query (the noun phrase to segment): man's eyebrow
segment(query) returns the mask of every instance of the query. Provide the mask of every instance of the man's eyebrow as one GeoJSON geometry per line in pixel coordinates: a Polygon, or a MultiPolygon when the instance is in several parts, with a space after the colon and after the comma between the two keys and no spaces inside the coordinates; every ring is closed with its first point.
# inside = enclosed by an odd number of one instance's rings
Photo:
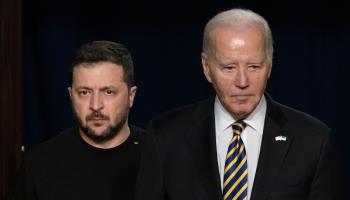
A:
{"type": "Polygon", "coordinates": [[[78,90],[83,89],[88,90],[92,90],[92,89],[86,86],[79,86],[75,89],[78,90]]]}
{"type": "Polygon", "coordinates": [[[114,86],[106,86],[99,89],[102,91],[107,90],[109,89],[113,89],[115,90],[118,88],[114,86]]]}

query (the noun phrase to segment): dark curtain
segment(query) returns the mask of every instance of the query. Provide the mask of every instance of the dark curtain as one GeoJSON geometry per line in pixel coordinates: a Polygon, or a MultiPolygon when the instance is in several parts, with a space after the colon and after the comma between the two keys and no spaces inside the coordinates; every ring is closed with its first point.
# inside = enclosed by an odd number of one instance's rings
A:
{"type": "Polygon", "coordinates": [[[0,0],[0,17],[1,21],[0,28],[0,84],[1,88],[0,93],[0,170],[0,199],[5,199],[7,198],[18,167],[20,158],[21,130],[21,123],[22,119],[21,106],[22,99],[21,92],[21,13],[21,0],[0,0]]]}

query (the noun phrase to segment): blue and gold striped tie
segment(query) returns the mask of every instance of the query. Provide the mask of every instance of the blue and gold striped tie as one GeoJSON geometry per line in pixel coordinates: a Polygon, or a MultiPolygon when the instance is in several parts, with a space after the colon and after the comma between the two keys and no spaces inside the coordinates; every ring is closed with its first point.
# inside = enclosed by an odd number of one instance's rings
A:
{"type": "Polygon", "coordinates": [[[236,121],[232,126],[233,132],[233,136],[229,145],[226,157],[224,173],[223,196],[223,200],[247,200],[248,198],[247,194],[248,182],[248,176],[247,159],[244,144],[241,138],[241,134],[246,125],[243,121],[236,121]]]}

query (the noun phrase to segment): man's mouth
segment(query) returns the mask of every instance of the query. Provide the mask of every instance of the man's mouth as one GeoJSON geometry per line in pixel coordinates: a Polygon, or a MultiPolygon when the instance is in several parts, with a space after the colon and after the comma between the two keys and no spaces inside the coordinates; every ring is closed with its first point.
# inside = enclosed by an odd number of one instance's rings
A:
{"type": "Polygon", "coordinates": [[[236,99],[241,101],[246,100],[252,95],[233,95],[232,97],[236,99]]]}

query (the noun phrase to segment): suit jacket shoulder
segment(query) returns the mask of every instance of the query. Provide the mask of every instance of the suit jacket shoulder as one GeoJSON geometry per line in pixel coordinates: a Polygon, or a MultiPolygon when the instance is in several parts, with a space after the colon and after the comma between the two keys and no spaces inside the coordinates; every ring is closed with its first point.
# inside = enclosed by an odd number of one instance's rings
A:
{"type": "Polygon", "coordinates": [[[319,120],[307,114],[276,102],[267,95],[267,110],[262,141],[257,170],[256,172],[251,200],[265,199],[269,197],[279,199],[333,199],[335,193],[332,186],[333,178],[337,176],[335,172],[333,148],[331,144],[331,135],[329,127],[319,120]]]}
{"type": "Polygon", "coordinates": [[[290,107],[284,105],[273,101],[272,105],[274,112],[279,112],[283,115],[278,116],[278,113],[276,117],[281,117],[284,122],[285,122],[284,126],[284,130],[294,132],[295,134],[299,134],[306,131],[310,134],[310,136],[314,137],[318,135],[324,137],[328,135],[330,131],[330,128],[324,123],[318,119],[308,114],[290,107]],[[280,111],[275,111],[278,110],[280,111]]]}
{"type": "Polygon", "coordinates": [[[204,120],[209,117],[213,112],[213,102],[214,104],[213,98],[210,98],[205,100],[178,108],[165,112],[157,116],[152,120],[150,124],[154,127],[162,129],[163,127],[167,129],[173,128],[173,127],[177,129],[179,124],[183,125],[190,124],[188,125],[193,125],[193,123],[198,124],[199,124],[204,120]],[[192,122],[192,124],[189,123],[192,122]]]}

